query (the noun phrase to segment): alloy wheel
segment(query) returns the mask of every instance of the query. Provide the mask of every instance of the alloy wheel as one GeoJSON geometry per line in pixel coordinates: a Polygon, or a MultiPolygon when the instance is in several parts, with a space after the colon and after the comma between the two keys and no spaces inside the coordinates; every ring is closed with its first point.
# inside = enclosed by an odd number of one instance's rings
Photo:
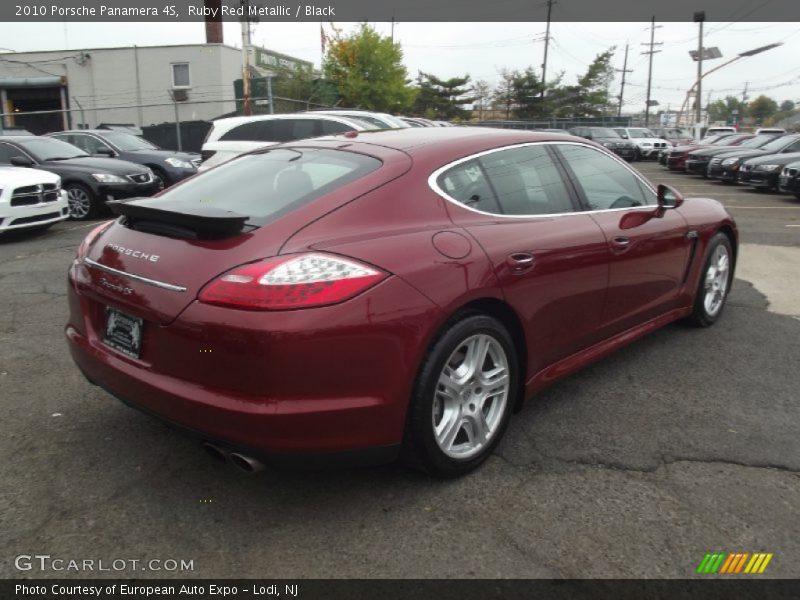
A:
{"type": "Polygon", "coordinates": [[[92,206],[92,200],[89,194],[81,188],[77,187],[73,187],[67,190],[69,209],[71,217],[77,219],[83,219],[90,213],[92,206]]]}
{"type": "Polygon", "coordinates": [[[479,334],[468,337],[454,350],[442,369],[437,383],[433,405],[432,418],[436,443],[447,456],[458,459],[467,459],[475,455],[488,445],[500,428],[507,406],[510,388],[510,378],[508,358],[500,342],[490,335],[479,334]]]}
{"type": "Polygon", "coordinates": [[[719,244],[714,251],[705,275],[705,285],[704,308],[709,316],[714,317],[720,310],[724,301],[728,286],[730,259],[729,252],[726,246],[719,244]]]}

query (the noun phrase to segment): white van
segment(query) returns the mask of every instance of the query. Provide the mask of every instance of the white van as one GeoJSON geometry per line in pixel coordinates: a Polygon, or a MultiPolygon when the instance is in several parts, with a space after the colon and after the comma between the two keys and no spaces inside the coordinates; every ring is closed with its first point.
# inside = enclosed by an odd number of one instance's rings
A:
{"type": "Polygon", "coordinates": [[[246,116],[225,118],[214,121],[202,145],[201,154],[203,161],[198,170],[202,171],[227,161],[243,153],[262,147],[296,140],[355,131],[373,129],[374,127],[362,121],[342,116],[312,113],[246,116]]]}

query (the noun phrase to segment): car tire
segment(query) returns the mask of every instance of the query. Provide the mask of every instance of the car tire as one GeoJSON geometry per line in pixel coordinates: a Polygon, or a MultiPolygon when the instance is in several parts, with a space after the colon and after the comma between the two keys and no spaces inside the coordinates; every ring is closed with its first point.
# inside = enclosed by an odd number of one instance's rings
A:
{"type": "Polygon", "coordinates": [[[155,181],[158,183],[158,193],[167,187],[169,179],[164,171],[158,167],[150,166],[149,167],[153,173],[155,181]]]}
{"type": "Polygon", "coordinates": [[[633,161],[638,161],[642,160],[641,150],[638,148],[637,148],[634,153],[633,161]]]}
{"type": "Polygon", "coordinates": [[[77,220],[88,220],[94,218],[99,212],[98,200],[90,188],[80,183],[69,183],[63,187],[67,193],[70,213],[70,219],[77,220]]]}
{"type": "Polygon", "coordinates": [[[708,245],[694,301],[693,312],[688,318],[689,322],[697,326],[707,327],[712,325],[719,319],[732,283],[734,256],[729,238],[723,232],[718,232],[711,239],[708,245]]]}
{"type": "Polygon", "coordinates": [[[477,467],[488,457],[499,442],[506,428],[519,391],[519,367],[513,340],[504,326],[494,318],[482,314],[466,313],[451,321],[433,342],[423,361],[413,388],[404,440],[403,454],[407,464],[438,477],[453,477],[468,473],[477,467]]]}

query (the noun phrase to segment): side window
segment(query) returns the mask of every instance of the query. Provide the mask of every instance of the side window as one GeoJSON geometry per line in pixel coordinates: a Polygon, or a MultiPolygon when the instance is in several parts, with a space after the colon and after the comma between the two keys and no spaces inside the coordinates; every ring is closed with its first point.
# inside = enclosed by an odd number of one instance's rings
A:
{"type": "Polygon", "coordinates": [[[322,122],[318,119],[294,119],[293,122],[292,139],[295,140],[304,139],[319,136],[322,132],[322,122]]]}
{"type": "Polygon", "coordinates": [[[264,134],[268,133],[265,131],[268,121],[254,121],[237,126],[220,137],[220,141],[275,141],[264,134]]]}
{"type": "Polygon", "coordinates": [[[538,215],[564,213],[574,211],[570,195],[554,162],[544,145],[534,145],[491,153],[479,158],[494,191],[503,214],[512,215],[538,215]]]}
{"type": "Polygon", "coordinates": [[[322,135],[333,135],[355,130],[352,126],[343,123],[332,121],[326,120],[322,122],[322,135]]]}
{"type": "Polygon", "coordinates": [[[787,147],[782,151],[783,153],[800,152],[800,140],[796,141],[787,147]]]}
{"type": "Polygon", "coordinates": [[[12,146],[4,143],[0,143],[0,164],[9,164],[12,157],[17,156],[21,156],[23,152],[21,152],[12,146]]]}
{"type": "Polygon", "coordinates": [[[100,140],[90,135],[76,134],[72,134],[69,139],[62,140],[74,145],[90,154],[97,154],[101,148],[109,148],[109,146],[100,140]]]}
{"type": "Polygon", "coordinates": [[[599,150],[579,145],[560,144],[556,146],[564,158],[576,188],[582,190],[590,210],[603,210],[652,205],[656,204],[656,195],[650,190],[646,190],[629,168],[599,150]]]}
{"type": "Polygon", "coordinates": [[[502,213],[493,193],[477,160],[470,160],[455,166],[439,176],[437,182],[440,188],[456,201],[468,207],[485,212],[495,214],[502,213]]]}

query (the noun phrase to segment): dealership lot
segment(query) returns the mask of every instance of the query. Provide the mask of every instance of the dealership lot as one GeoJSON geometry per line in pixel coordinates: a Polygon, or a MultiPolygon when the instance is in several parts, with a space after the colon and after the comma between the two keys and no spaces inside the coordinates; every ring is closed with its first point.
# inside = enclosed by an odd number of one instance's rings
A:
{"type": "Polygon", "coordinates": [[[800,351],[800,275],[800,202],[792,197],[761,193],[667,172],[654,163],[635,163],[650,179],[674,184],[688,196],[714,196],[726,204],[737,219],[743,244],[738,276],[721,322],[705,331],[674,324],[544,391],[517,415],[497,453],[472,476],[443,482],[397,467],[311,473],[272,471],[251,478],[213,461],[192,441],[124,406],[84,380],[72,364],[64,342],[66,268],[89,225],[66,222],[41,235],[20,235],[0,241],[0,381],[6,413],[2,447],[0,528],[6,541],[1,576],[36,576],[363,577],[690,577],[707,552],[774,552],[766,577],[800,577],[800,410],[796,362],[800,351]],[[13,559],[18,554],[46,554],[66,560],[193,560],[193,572],[123,570],[118,572],[17,571],[13,559]]]}

